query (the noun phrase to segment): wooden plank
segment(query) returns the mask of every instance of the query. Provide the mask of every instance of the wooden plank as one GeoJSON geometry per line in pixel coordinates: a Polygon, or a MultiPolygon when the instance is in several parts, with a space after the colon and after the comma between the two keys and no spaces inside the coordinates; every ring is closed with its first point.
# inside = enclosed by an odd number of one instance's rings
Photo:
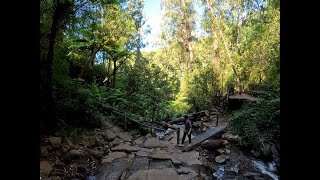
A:
{"type": "Polygon", "coordinates": [[[184,143],[184,146],[182,150],[183,152],[188,151],[189,151],[200,144],[204,141],[218,134],[224,130],[225,128],[226,130],[227,125],[220,125],[216,127],[211,127],[210,129],[203,133],[195,137],[191,140],[191,143],[189,147],[188,145],[188,141],[184,143]]]}
{"type": "Polygon", "coordinates": [[[241,95],[233,95],[229,96],[229,99],[240,99],[253,101],[257,101],[258,99],[258,98],[251,96],[247,94],[242,93],[241,95]]]}

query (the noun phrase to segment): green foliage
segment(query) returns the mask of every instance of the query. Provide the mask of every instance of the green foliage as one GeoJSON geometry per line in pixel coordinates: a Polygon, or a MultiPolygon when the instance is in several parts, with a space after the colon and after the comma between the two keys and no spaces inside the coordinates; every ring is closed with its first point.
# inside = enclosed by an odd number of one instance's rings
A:
{"type": "MultiPolygon", "coordinates": [[[[214,1],[213,17],[208,10],[207,1],[202,1],[201,7],[206,9],[201,16],[201,27],[196,27],[196,20],[195,1],[188,1],[166,0],[161,3],[164,10],[164,22],[159,42],[160,48],[155,51],[140,53],[141,49],[144,45],[142,27],[145,20],[142,12],[145,0],[124,1],[106,0],[72,1],[40,0],[40,95],[42,99],[41,103],[45,102],[50,80],[46,78],[51,72],[46,61],[49,47],[48,40],[56,6],[58,1],[67,11],[61,12],[55,42],[53,65],[53,75],[54,83],[52,87],[57,105],[58,116],[65,126],[97,127],[103,124],[100,116],[99,103],[107,103],[121,110],[127,115],[139,120],[148,119],[155,121],[167,120],[190,112],[208,108],[218,102],[221,96],[226,93],[227,85],[236,83],[238,77],[245,87],[252,83],[263,83],[278,87],[280,82],[280,42],[279,38],[280,20],[279,1],[248,1],[238,0],[214,1]],[[197,32],[202,30],[206,32],[199,36],[197,32]]],[[[242,145],[251,145],[256,142],[258,136],[278,136],[277,121],[279,113],[279,99],[277,95],[271,95],[254,105],[250,104],[242,111],[237,113],[232,123],[234,131],[243,135],[242,145]]],[[[112,119],[120,120],[113,116],[112,119]]]]}
{"type": "Polygon", "coordinates": [[[62,80],[58,80],[57,83],[56,100],[57,98],[57,107],[60,113],[64,124],[67,125],[85,127],[92,128],[101,126],[103,122],[102,122],[99,111],[98,112],[99,103],[102,103],[106,101],[106,93],[104,87],[100,87],[96,84],[87,85],[83,80],[75,79],[66,79],[62,80]]]}
{"type": "Polygon", "coordinates": [[[109,89],[107,93],[107,97],[105,102],[106,102],[117,108],[121,109],[125,109],[128,105],[128,101],[124,98],[124,93],[119,89],[109,89]]]}
{"type": "Polygon", "coordinates": [[[117,90],[121,96],[117,96],[124,102],[123,106],[119,106],[120,108],[125,110],[140,117],[149,118],[155,120],[162,120],[171,116],[172,116],[172,112],[168,108],[169,106],[168,101],[172,96],[172,92],[169,86],[169,82],[167,79],[167,74],[164,73],[159,66],[151,63],[147,64],[147,60],[144,59],[137,64],[135,64],[131,67],[127,67],[126,71],[126,75],[122,77],[118,84],[119,90],[117,90]]]}
{"type": "Polygon", "coordinates": [[[233,133],[238,134],[241,138],[240,144],[245,147],[252,146],[259,146],[259,140],[263,139],[280,140],[280,96],[279,89],[277,89],[273,92],[269,93],[269,95],[255,104],[248,104],[241,110],[235,113],[234,117],[230,120],[230,129],[233,133]]]}
{"type": "Polygon", "coordinates": [[[63,137],[77,138],[78,137],[82,135],[87,134],[89,133],[88,129],[84,128],[80,128],[67,126],[62,127],[59,131],[59,135],[63,137]]]}
{"type": "Polygon", "coordinates": [[[219,93],[220,93],[218,86],[218,82],[219,82],[216,77],[215,73],[212,72],[213,66],[212,64],[206,65],[204,68],[201,63],[194,71],[193,78],[191,82],[190,88],[188,92],[188,103],[192,105],[191,111],[199,111],[202,109],[206,109],[210,108],[210,104],[215,104],[216,99],[214,98],[220,95],[219,93]]]}

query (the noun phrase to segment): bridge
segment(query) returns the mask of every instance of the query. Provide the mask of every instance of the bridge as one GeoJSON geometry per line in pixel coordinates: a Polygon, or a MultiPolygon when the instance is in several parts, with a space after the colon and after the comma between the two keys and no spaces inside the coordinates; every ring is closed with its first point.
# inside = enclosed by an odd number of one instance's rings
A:
{"type": "Polygon", "coordinates": [[[227,128],[227,125],[218,125],[220,126],[212,127],[205,132],[201,134],[198,135],[191,140],[191,143],[189,147],[188,144],[188,139],[184,144],[184,146],[182,150],[184,152],[189,151],[200,144],[201,143],[206,140],[214,136],[219,134],[221,132],[227,128]]]}

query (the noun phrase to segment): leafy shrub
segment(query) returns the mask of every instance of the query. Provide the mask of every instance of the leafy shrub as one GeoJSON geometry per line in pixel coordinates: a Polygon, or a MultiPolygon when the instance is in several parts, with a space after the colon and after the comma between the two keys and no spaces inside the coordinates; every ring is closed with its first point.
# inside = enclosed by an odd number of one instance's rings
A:
{"type": "Polygon", "coordinates": [[[250,147],[252,146],[257,147],[258,143],[261,138],[273,140],[279,140],[280,136],[280,102],[279,89],[273,92],[269,93],[269,95],[263,99],[260,100],[256,103],[250,103],[245,105],[243,109],[235,113],[234,117],[230,120],[230,128],[233,133],[237,134],[241,137],[240,144],[245,147],[250,147]]]}
{"type": "Polygon", "coordinates": [[[84,82],[80,80],[65,79],[63,80],[57,81],[57,88],[56,95],[58,111],[63,120],[66,125],[78,126],[82,126],[90,128],[96,127],[100,127],[102,124],[101,117],[98,108],[100,102],[104,102],[106,99],[106,95],[105,88],[100,87],[95,83],[88,85],[84,82]]]}

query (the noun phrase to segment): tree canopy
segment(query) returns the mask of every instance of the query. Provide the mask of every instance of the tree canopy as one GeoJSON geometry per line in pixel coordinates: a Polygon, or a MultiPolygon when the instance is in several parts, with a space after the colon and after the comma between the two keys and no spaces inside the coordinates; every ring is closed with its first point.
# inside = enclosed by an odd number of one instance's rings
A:
{"type": "MultiPolygon", "coordinates": [[[[153,122],[166,121],[183,114],[206,109],[221,104],[230,87],[236,87],[236,93],[250,92],[252,85],[257,84],[269,87],[269,89],[280,89],[280,0],[255,0],[251,1],[237,0],[161,0],[162,21],[157,50],[143,51],[146,46],[144,39],[148,33],[152,33],[152,29],[146,27],[147,17],[144,17],[143,9],[145,4],[145,0],[40,0],[40,106],[42,126],[43,131],[54,131],[66,126],[79,126],[87,128],[103,126],[103,122],[99,108],[101,104],[108,104],[121,110],[129,116],[142,121],[149,121],[153,122]]],[[[114,117],[110,117],[117,121],[122,121],[114,117]]]]}

